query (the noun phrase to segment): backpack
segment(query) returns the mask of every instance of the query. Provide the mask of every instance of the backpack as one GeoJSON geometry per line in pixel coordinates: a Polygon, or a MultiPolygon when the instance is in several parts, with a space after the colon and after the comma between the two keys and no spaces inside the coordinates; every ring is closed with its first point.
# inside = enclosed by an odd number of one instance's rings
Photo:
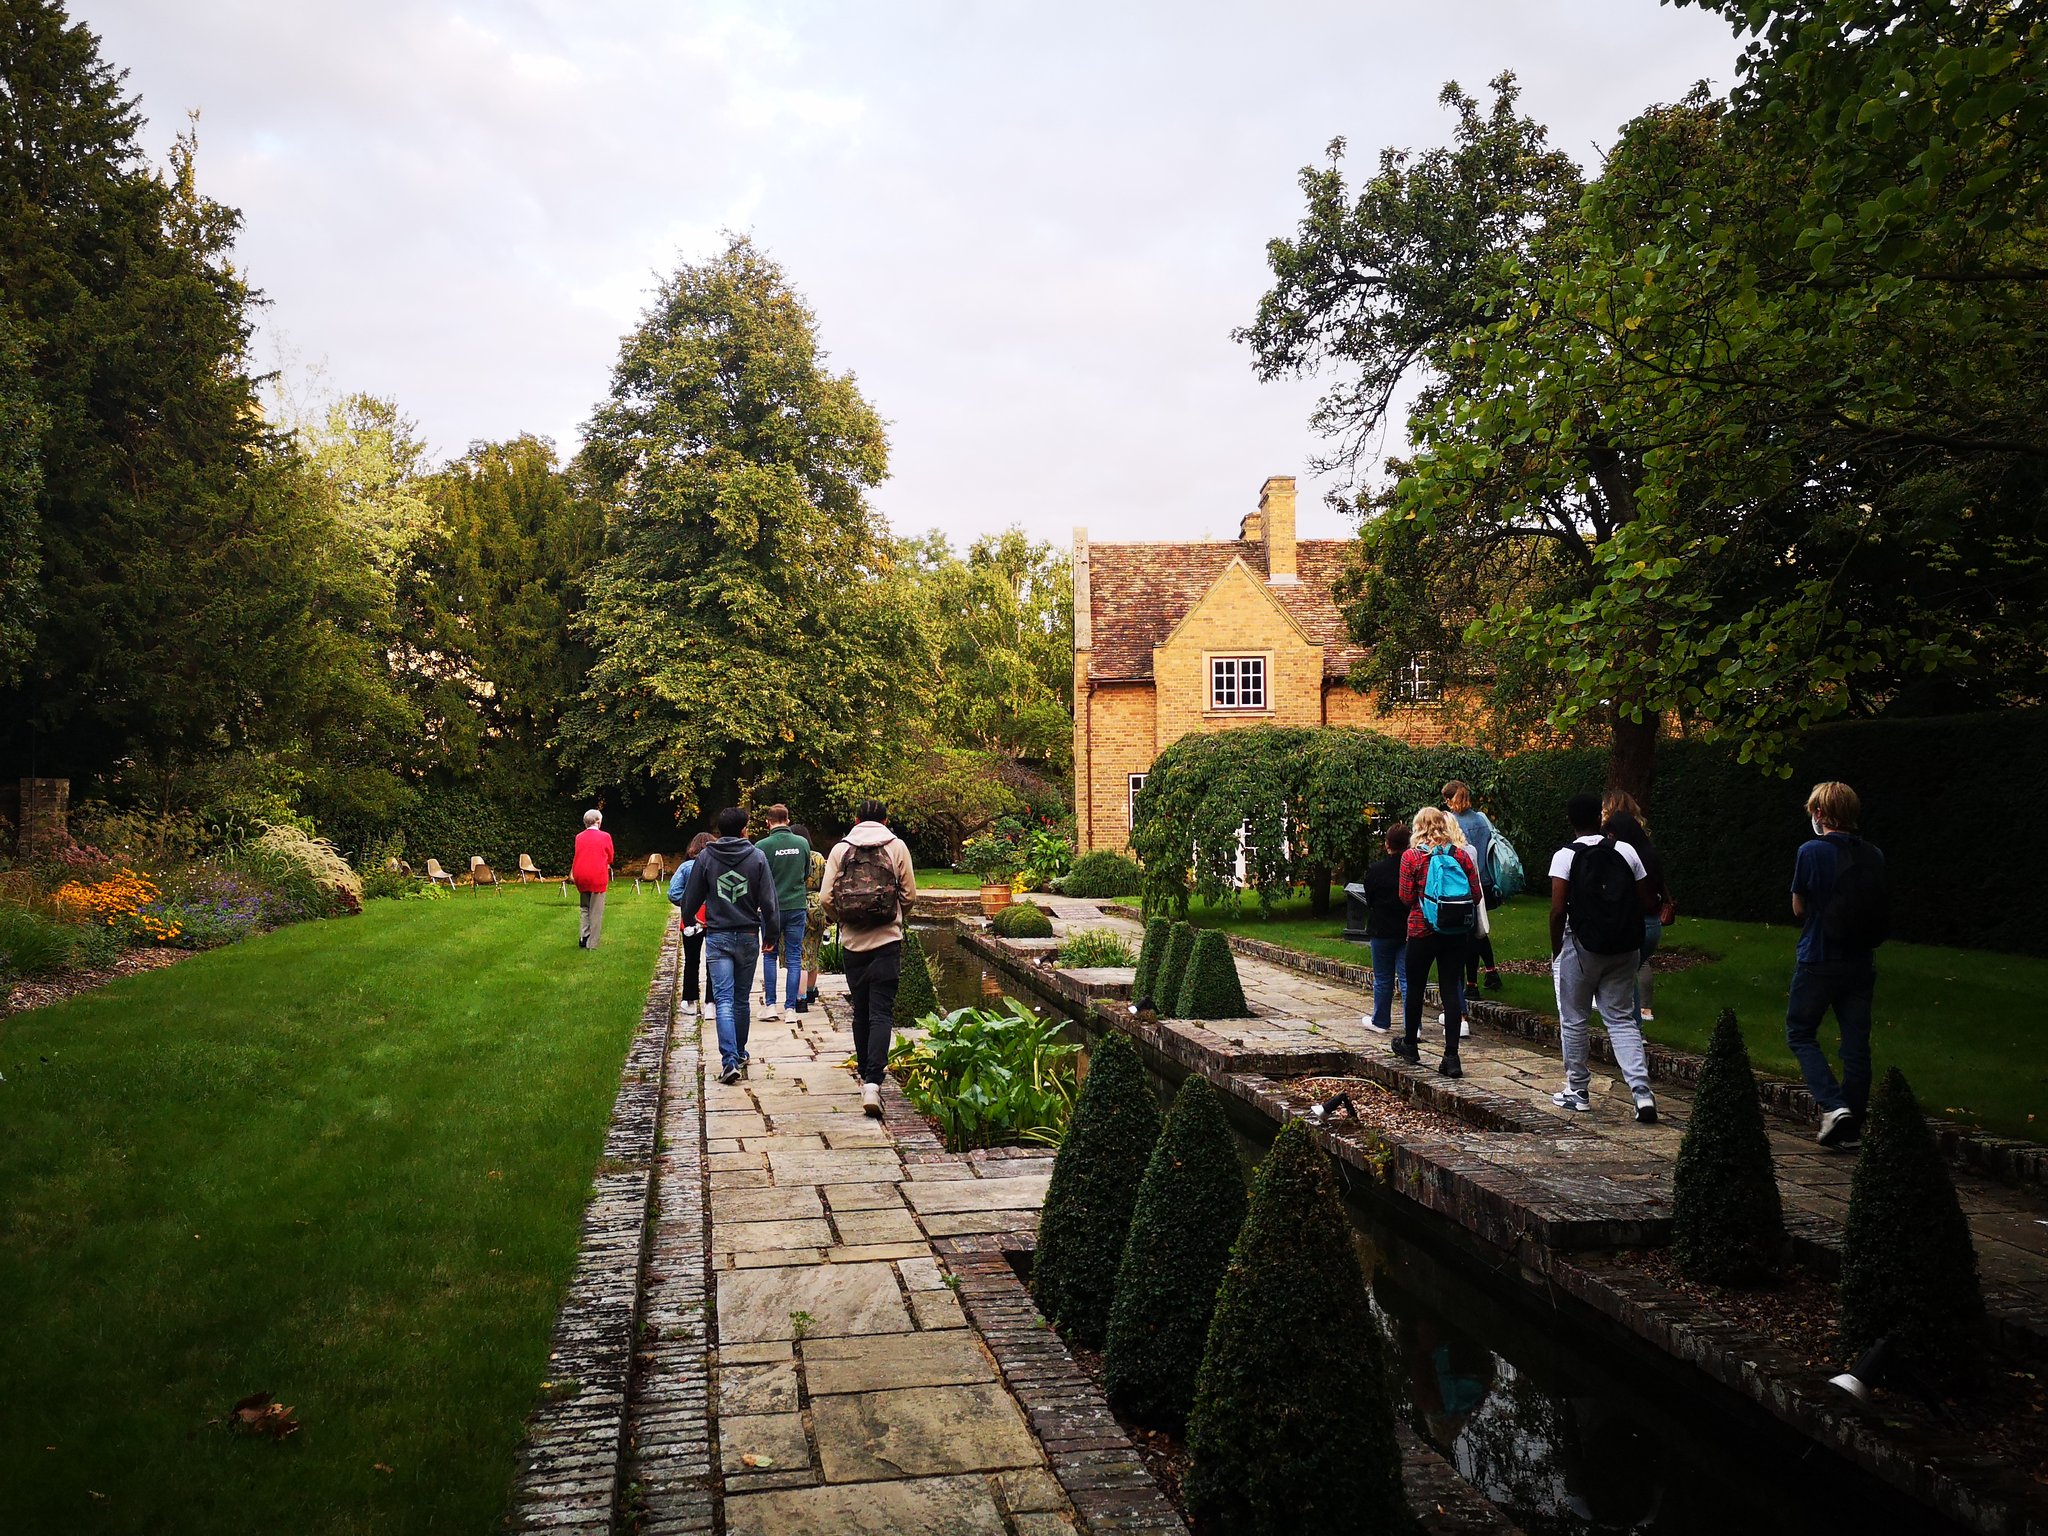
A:
{"type": "Polygon", "coordinates": [[[831,897],[832,916],[855,929],[885,927],[896,920],[901,901],[901,885],[889,851],[890,845],[855,845],[848,842],[841,844],[845,851],[831,897]]]}
{"type": "Polygon", "coordinates": [[[1470,931],[1476,923],[1477,901],[1472,879],[1450,845],[1434,848],[1429,856],[1421,902],[1424,919],[1436,933],[1457,934],[1470,931]]]}
{"type": "Polygon", "coordinates": [[[1527,888],[1525,868],[1514,848],[1496,826],[1489,848],[1489,862],[1493,885],[1500,899],[1505,900],[1521,893],[1527,888]]]}
{"type": "Polygon", "coordinates": [[[1859,839],[1837,845],[1837,865],[1834,883],[1821,914],[1821,930],[1830,947],[1859,950],[1874,949],[1888,937],[1889,895],[1886,873],[1881,859],[1859,839]]]}
{"type": "Polygon", "coordinates": [[[1597,844],[1576,846],[1567,893],[1567,918],[1579,948],[1592,956],[1612,956],[1640,951],[1644,939],[1644,917],[1636,879],[1613,837],[1607,837],[1597,844]]]}

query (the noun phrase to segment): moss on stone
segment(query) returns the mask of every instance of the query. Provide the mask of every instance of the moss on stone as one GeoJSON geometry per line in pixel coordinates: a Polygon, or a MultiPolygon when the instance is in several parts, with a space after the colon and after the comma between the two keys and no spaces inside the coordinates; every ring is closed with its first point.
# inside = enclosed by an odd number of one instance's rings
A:
{"type": "Polygon", "coordinates": [[[1243,1018],[1250,1014],[1226,935],[1214,929],[1205,929],[1196,934],[1172,1016],[1191,1019],[1243,1018]]]}
{"type": "Polygon", "coordinates": [[[1781,1201],[1756,1081],[1734,1011],[1725,1009],[1720,1014],[1695,1093],[1691,1117],[1679,1150],[1674,1175],[1672,1251],[1679,1270],[1690,1278],[1707,1283],[1741,1285],[1760,1282],[1778,1262],[1785,1240],[1781,1201]]]}

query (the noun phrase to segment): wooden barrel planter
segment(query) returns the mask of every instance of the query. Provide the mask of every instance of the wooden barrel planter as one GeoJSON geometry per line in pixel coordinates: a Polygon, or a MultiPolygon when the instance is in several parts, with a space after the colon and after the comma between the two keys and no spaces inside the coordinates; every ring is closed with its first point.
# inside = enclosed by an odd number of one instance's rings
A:
{"type": "Polygon", "coordinates": [[[980,889],[980,901],[983,915],[992,918],[1012,903],[1013,895],[1009,882],[983,883],[980,889]]]}

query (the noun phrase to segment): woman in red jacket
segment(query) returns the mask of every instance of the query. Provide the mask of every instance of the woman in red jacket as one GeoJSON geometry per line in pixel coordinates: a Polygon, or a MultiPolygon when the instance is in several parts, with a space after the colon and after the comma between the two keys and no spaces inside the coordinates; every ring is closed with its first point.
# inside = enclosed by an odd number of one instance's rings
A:
{"type": "Polygon", "coordinates": [[[595,808],[584,813],[584,830],[575,837],[571,877],[580,894],[580,947],[591,950],[597,947],[601,934],[604,903],[615,855],[612,837],[601,830],[602,813],[595,808]]]}
{"type": "Polygon", "coordinates": [[[1458,823],[1446,810],[1424,806],[1413,818],[1410,848],[1402,855],[1398,884],[1399,900],[1409,908],[1402,1038],[1391,1043],[1391,1053],[1409,1063],[1419,1063],[1419,1039],[1425,989],[1431,967],[1436,966],[1446,1045],[1438,1073],[1451,1078],[1463,1077],[1459,1047],[1462,1019],[1465,950],[1476,930],[1483,885],[1458,823]],[[1430,891],[1432,864],[1442,864],[1438,891],[1430,891]]]}

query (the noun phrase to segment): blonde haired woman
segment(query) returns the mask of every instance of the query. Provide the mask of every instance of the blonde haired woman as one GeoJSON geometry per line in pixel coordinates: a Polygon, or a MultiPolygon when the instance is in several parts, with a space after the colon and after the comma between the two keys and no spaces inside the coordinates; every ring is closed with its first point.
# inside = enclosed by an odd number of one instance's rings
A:
{"type": "Polygon", "coordinates": [[[1454,817],[1439,807],[1424,807],[1413,817],[1410,848],[1402,855],[1398,892],[1409,911],[1403,1036],[1390,1047],[1394,1056],[1419,1065],[1419,1041],[1424,993],[1431,964],[1436,964],[1445,1033],[1445,1050],[1438,1071],[1449,1078],[1463,1077],[1458,1045],[1463,1021],[1464,959],[1481,919],[1482,888],[1478,870],[1454,817]]]}

